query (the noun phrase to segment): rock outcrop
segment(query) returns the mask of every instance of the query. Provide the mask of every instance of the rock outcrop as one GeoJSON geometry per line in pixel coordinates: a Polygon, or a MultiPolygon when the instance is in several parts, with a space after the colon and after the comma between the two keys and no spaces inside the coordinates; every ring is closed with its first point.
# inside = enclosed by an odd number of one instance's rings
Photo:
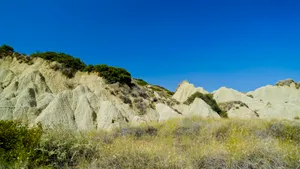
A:
{"type": "Polygon", "coordinates": [[[59,71],[57,71],[52,68],[55,62],[51,62],[38,58],[34,59],[32,64],[20,63],[15,57],[8,57],[0,59],[0,120],[21,120],[33,124],[41,122],[46,127],[62,127],[76,130],[109,129],[133,123],[137,124],[152,121],[161,121],[170,118],[182,116],[180,112],[175,111],[167,104],[171,104],[173,100],[149,88],[136,85],[132,88],[116,84],[110,85],[105,83],[105,80],[93,73],[77,72],[74,78],[68,78],[59,71]],[[168,110],[172,110],[171,114],[167,116],[168,110]]]}
{"type": "Polygon", "coordinates": [[[173,94],[173,98],[180,102],[183,102],[187,100],[187,98],[196,92],[197,92],[197,91],[205,94],[208,93],[208,92],[204,90],[205,89],[201,87],[195,88],[196,87],[192,84],[191,84],[187,81],[183,81],[178,87],[174,95],[173,94]]]}
{"type": "MultiPolygon", "coordinates": [[[[181,83],[173,96],[166,90],[160,87],[151,85],[141,86],[134,82],[133,86],[129,87],[127,85],[113,84],[106,84],[104,80],[96,74],[83,72],[77,72],[73,78],[68,78],[59,71],[53,69],[55,62],[51,62],[38,58],[34,58],[31,64],[20,62],[14,57],[5,57],[0,60],[0,120],[21,120],[30,124],[41,123],[46,127],[62,127],[76,130],[109,129],[125,125],[145,123],[153,121],[163,121],[173,118],[177,118],[197,116],[205,118],[221,118],[210,105],[200,98],[195,98],[189,105],[183,104],[187,99],[196,92],[207,94],[209,93],[201,87],[197,88],[192,84],[185,81],[181,83]]],[[[273,118],[293,120],[300,116],[300,91],[297,83],[291,80],[278,82],[276,86],[269,85],[247,93],[242,93],[235,90],[223,87],[213,92],[213,97],[221,108],[227,112],[229,118],[256,118],[273,119],[273,118]]]]}

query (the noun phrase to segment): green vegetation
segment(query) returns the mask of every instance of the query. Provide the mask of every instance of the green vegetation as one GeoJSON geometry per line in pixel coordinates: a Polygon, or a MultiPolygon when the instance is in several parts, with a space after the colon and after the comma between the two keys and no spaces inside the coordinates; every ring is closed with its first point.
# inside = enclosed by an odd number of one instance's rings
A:
{"type": "Polygon", "coordinates": [[[94,72],[98,72],[101,77],[105,78],[108,83],[111,84],[116,83],[118,82],[122,84],[126,84],[130,86],[131,84],[131,75],[129,72],[122,68],[118,68],[110,66],[104,65],[95,65],[93,69],[94,72]]]}
{"type": "Polygon", "coordinates": [[[138,85],[143,86],[149,85],[148,84],[148,83],[142,79],[134,79],[136,80],[138,85]]]}
{"type": "Polygon", "coordinates": [[[254,98],[254,96],[250,94],[246,95],[251,98],[254,98]]]}
{"type": "Polygon", "coordinates": [[[86,66],[80,59],[76,58],[73,57],[73,56],[62,53],[50,52],[45,52],[41,53],[35,53],[29,56],[34,57],[38,57],[51,61],[55,61],[61,64],[62,64],[63,68],[66,68],[70,70],[66,71],[62,72],[69,77],[73,77],[76,72],[78,71],[97,72],[99,76],[103,77],[107,82],[107,83],[111,84],[119,82],[119,83],[124,84],[130,85],[131,83],[131,75],[129,72],[122,68],[118,68],[101,64],[103,65],[90,65],[86,66]]]}
{"type": "Polygon", "coordinates": [[[14,49],[10,46],[4,44],[0,46],[0,55],[8,55],[13,53],[14,51],[14,49]]]}
{"type": "Polygon", "coordinates": [[[64,53],[48,52],[38,52],[30,55],[31,58],[42,58],[46,60],[48,60],[52,62],[55,61],[62,65],[55,68],[61,70],[63,74],[70,78],[72,78],[75,74],[78,71],[82,71],[85,67],[86,66],[79,58],[75,58],[72,56],[64,53]]]}
{"type": "MultiPolygon", "coordinates": [[[[37,156],[37,152],[35,150],[36,146],[37,147],[41,137],[42,133],[42,129],[41,125],[32,128],[28,128],[28,126],[21,123],[22,122],[6,121],[0,121],[0,164],[4,165],[5,166],[9,166],[17,163],[21,165],[28,162],[27,160],[31,160],[31,157],[36,156],[37,156]]],[[[37,161],[30,161],[31,163],[35,163],[37,161]]]]}
{"type": "Polygon", "coordinates": [[[171,96],[175,93],[173,92],[172,92],[165,88],[161,86],[157,85],[154,85],[150,87],[152,90],[159,92],[163,92],[170,96],[171,96]]]}
{"type": "Polygon", "coordinates": [[[41,138],[41,127],[30,129],[13,122],[1,122],[0,139],[1,137],[1,159],[0,168],[103,168],[192,168],[231,168],[235,169],[244,168],[299,168],[300,154],[300,124],[296,122],[252,120],[216,119],[202,119],[198,117],[178,119],[171,120],[161,123],[150,123],[141,126],[117,128],[109,132],[101,131],[84,131],[80,132],[61,129],[44,130],[41,138]],[[3,147],[9,147],[5,152],[3,147]],[[26,153],[31,152],[29,157],[26,153]],[[13,156],[9,154],[15,152],[13,156]]]}
{"type": "Polygon", "coordinates": [[[227,102],[219,103],[219,107],[222,108],[220,109],[227,112],[228,111],[234,107],[238,109],[240,107],[244,107],[249,108],[247,104],[241,101],[231,101],[227,102]]]}
{"type": "Polygon", "coordinates": [[[213,94],[205,94],[198,92],[196,92],[190,96],[184,103],[184,104],[189,105],[194,102],[194,101],[196,98],[200,98],[204,101],[216,112],[222,117],[227,118],[227,113],[220,108],[216,101],[213,97],[213,94]]]}
{"type": "Polygon", "coordinates": [[[85,67],[86,66],[79,58],[75,58],[72,56],[64,53],[48,52],[38,52],[30,55],[30,57],[37,57],[42,58],[46,60],[53,61],[55,61],[61,64],[65,67],[67,68],[71,68],[75,71],[79,71],[78,70],[82,71],[85,67]]]}
{"type": "Polygon", "coordinates": [[[111,84],[119,82],[121,84],[126,84],[131,87],[131,75],[129,72],[122,68],[118,68],[102,64],[96,65],[87,65],[82,61],[78,58],[74,58],[73,56],[63,53],[51,52],[37,52],[30,55],[30,57],[27,57],[16,52],[14,54],[14,49],[11,47],[7,45],[4,45],[0,46],[0,56],[10,55],[17,58],[20,62],[24,62],[32,65],[31,58],[41,58],[49,61],[54,62],[54,61],[58,63],[52,67],[54,70],[59,70],[65,75],[70,78],[74,77],[77,71],[96,72],[100,76],[104,78],[107,82],[107,83],[111,84]]]}

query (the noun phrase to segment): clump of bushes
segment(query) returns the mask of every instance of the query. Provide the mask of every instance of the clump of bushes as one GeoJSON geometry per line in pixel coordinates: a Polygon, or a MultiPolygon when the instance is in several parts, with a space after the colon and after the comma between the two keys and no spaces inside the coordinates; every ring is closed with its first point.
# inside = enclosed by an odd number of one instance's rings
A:
{"type": "MultiPolygon", "coordinates": [[[[78,58],[74,58],[74,57],[68,54],[63,53],[51,52],[38,52],[31,54],[30,57],[20,57],[23,55],[17,54],[14,56],[21,59],[21,61],[27,63],[31,63],[31,58],[40,58],[53,62],[57,62],[58,64],[51,66],[55,70],[59,70],[65,75],[70,78],[74,77],[74,76],[77,71],[96,72],[107,81],[107,83],[111,84],[119,82],[119,83],[124,84],[131,85],[131,75],[129,72],[122,68],[118,68],[102,64],[98,65],[87,65],[82,61],[78,58]]],[[[4,45],[0,46],[0,56],[11,55],[14,53],[14,49],[11,47],[7,45],[4,45]]]]}
{"type": "Polygon", "coordinates": [[[9,166],[15,163],[19,163],[21,165],[33,157],[37,155],[36,149],[39,143],[42,133],[42,129],[41,125],[39,125],[35,127],[29,128],[28,125],[22,124],[21,122],[11,121],[0,121],[0,163],[5,166],[9,166]]]}
{"type": "Polygon", "coordinates": [[[99,76],[103,77],[109,84],[117,83],[118,82],[121,84],[126,84],[130,86],[131,84],[131,75],[129,72],[122,68],[118,68],[110,66],[104,65],[106,64],[102,64],[100,65],[96,65],[88,69],[91,70],[94,72],[97,72],[99,76]]]}
{"type": "Polygon", "coordinates": [[[30,55],[30,57],[35,58],[40,58],[51,61],[51,62],[55,61],[62,65],[56,65],[56,68],[54,69],[58,69],[61,70],[63,74],[70,78],[72,78],[78,70],[79,71],[83,71],[83,70],[86,66],[79,58],[75,58],[72,56],[64,53],[48,52],[38,52],[30,55]]]}
{"type": "Polygon", "coordinates": [[[39,52],[32,54],[29,56],[34,58],[37,57],[45,59],[46,60],[59,62],[58,63],[62,65],[56,65],[54,69],[59,70],[61,70],[63,74],[70,78],[74,76],[77,71],[96,72],[107,81],[107,83],[111,84],[119,82],[119,83],[124,84],[130,85],[131,83],[131,75],[129,72],[122,68],[118,68],[110,66],[104,65],[106,64],[92,65],[87,65],[78,58],[74,58],[73,56],[63,53],[49,52],[39,52]]]}
{"type": "Polygon", "coordinates": [[[138,85],[143,86],[149,85],[148,84],[148,83],[142,79],[135,79],[138,85]]]}
{"type": "Polygon", "coordinates": [[[126,84],[129,86],[131,86],[131,74],[126,70],[122,68],[120,68],[104,65],[106,64],[99,64],[97,65],[89,65],[84,68],[84,71],[89,72],[94,72],[98,73],[99,76],[104,78],[105,79],[107,83],[112,84],[119,82],[121,84],[126,84]]]}
{"type": "Polygon", "coordinates": [[[0,56],[8,55],[13,53],[14,51],[14,49],[10,46],[4,44],[0,46],[0,56]]]}
{"type": "Polygon", "coordinates": [[[216,112],[222,117],[226,118],[228,117],[226,112],[221,109],[217,103],[215,99],[214,99],[212,94],[205,94],[198,92],[196,92],[190,96],[184,103],[184,104],[189,105],[194,102],[194,101],[196,98],[200,98],[204,101],[216,112]]]}
{"type": "Polygon", "coordinates": [[[30,57],[37,57],[42,58],[46,60],[53,61],[55,61],[62,64],[64,66],[68,68],[71,68],[77,71],[78,70],[82,71],[85,67],[86,66],[79,58],[75,58],[72,56],[64,53],[48,52],[38,52],[30,55],[30,57]]]}
{"type": "MultiPolygon", "coordinates": [[[[34,165],[36,169],[38,165],[39,166],[51,166],[51,168],[65,168],[68,166],[77,166],[81,162],[90,162],[94,159],[98,157],[98,152],[100,151],[97,144],[91,144],[91,140],[86,137],[86,133],[79,132],[75,131],[70,131],[62,129],[55,129],[53,130],[45,130],[40,142],[36,150],[40,152],[40,156],[35,159],[38,163],[34,165]]],[[[102,141],[104,140],[99,140],[102,141]]]]}

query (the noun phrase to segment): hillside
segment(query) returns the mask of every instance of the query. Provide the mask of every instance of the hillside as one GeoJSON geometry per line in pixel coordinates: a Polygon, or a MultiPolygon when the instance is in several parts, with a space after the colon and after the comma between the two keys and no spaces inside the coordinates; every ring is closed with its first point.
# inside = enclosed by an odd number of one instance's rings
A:
{"type": "Polygon", "coordinates": [[[159,122],[174,118],[179,118],[196,116],[208,118],[246,118],[279,119],[298,120],[300,115],[300,91],[297,83],[291,80],[283,81],[274,86],[269,85],[247,93],[243,93],[223,87],[211,93],[201,87],[197,88],[186,81],[182,82],[174,94],[163,87],[149,84],[141,79],[134,79],[125,69],[102,65],[86,65],[79,59],[63,53],[49,52],[35,53],[28,56],[15,52],[13,48],[3,45],[0,50],[0,120],[21,120],[33,125],[41,122],[43,126],[52,128],[61,127],[77,130],[110,129],[117,127],[152,122],[159,122]]]}
{"type": "Polygon", "coordinates": [[[134,79],[129,72],[124,69],[105,65],[87,65],[77,58],[63,53],[49,52],[35,53],[29,56],[15,52],[10,46],[0,46],[0,168],[155,168],[295,168],[299,167],[299,142],[300,93],[299,84],[290,79],[281,81],[274,85],[268,85],[246,93],[224,87],[210,93],[201,87],[196,87],[187,81],[183,81],[174,93],[158,85],[151,85],[141,79],[134,79]]]}

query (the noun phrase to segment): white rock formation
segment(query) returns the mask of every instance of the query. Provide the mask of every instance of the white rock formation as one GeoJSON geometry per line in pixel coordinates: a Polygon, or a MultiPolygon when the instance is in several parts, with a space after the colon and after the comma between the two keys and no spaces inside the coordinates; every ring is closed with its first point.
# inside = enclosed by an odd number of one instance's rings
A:
{"type": "Polygon", "coordinates": [[[173,94],[173,98],[180,102],[183,102],[187,100],[189,96],[190,96],[196,92],[197,92],[197,91],[205,94],[209,92],[205,91],[202,87],[194,88],[196,87],[192,84],[191,84],[187,81],[183,81],[179,86],[176,91],[174,95],[173,94]]]}
{"type": "MultiPolygon", "coordinates": [[[[128,91],[125,92],[125,88],[117,87],[118,91],[114,91],[111,85],[107,85],[103,79],[95,74],[90,74],[81,72],[77,72],[74,78],[69,79],[63,75],[60,71],[56,71],[51,68],[56,62],[50,63],[42,59],[36,58],[31,66],[25,63],[20,63],[16,58],[9,57],[0,60],[0,120],[11,120],[16,119],[25,121],[32,124],[40,122],[45,126],[50,127],[62,127],[81,130],[100,129],[110,129],[132,123],[139,123],[151,121],[157,121],[164,119],[181,116],[177,111],[169,116],[163,115],[170,109],[166,109],[167,105],[160,103],[156,109],[149,106],[152,98],[145,99],[138,96],[129,96],[128,91]],[[120,97],[116,96],[116,92],[128,93],[123,95],[134,101],[136,98],[144,109],[138,110],[130,105],[123,103],[120,97]]],[[[158,98],[164,98],[164,97],[155,92],[158,98]]]]}
{"type": "Polygon", "coordinates": [[[220,116],[214,111],[211,108],[208,104],[201,99],[200,98],[196,98],[190,105],[180,104],[181,105],[177,105],[174,107],[181,112],[186,117],[198,116],[206,118],[220,118],[220,116]]]}
{"type": "MultiPolygon", "coordinates": [[[[32,65],[22,63],[15,58],[11,57],[0,58],[0,120],[22,120],[32,124],[40,122],[45,126],[50,127],[62,127],[79,130],[104,129],[110,129],[124,125],[145,123],[153,121],[163,121],[173,118],[178,118],[194,116],[198,116],[208,118],[221,118],[206,102],[197,97],[190,105],[183,104],[194,92],[209,93],[202,88],[197,88],[185,81],[180,84],[173,98],[155,91],[148,87],[132,88],[106,84],[102,78],[92,73],[77,72],[74,78],[69,79],[60,72],[52,69],[55,64],[38,58],[34,59],[32,65]],[[179,103],[175,104],[176,99],[179,103]]],[[[234,101],[240,101],[248,106],[234,105],[228,111],[228,116],[234,118],[259,118],[270,119],[274,118],[294,120],[295,117],[300,117],[300,95],[299,84],[292,81],[287,82],[283,81],[276,86],[266,86],[245,94],[232,89],[223,87],[214,92],[214,98],[219,104],[234,101]]]]}
{"type": "Polygon", "coordinates": [[[156,109],[158,113],[159,111],[159,121],[163,121],[167,120],[171,118],[179,118],[184,117],[180,114],[179,114],[174,110],[170,107],[164,104],[160,103],[157,103],[159,104],[156,104],[156,109]]]}

